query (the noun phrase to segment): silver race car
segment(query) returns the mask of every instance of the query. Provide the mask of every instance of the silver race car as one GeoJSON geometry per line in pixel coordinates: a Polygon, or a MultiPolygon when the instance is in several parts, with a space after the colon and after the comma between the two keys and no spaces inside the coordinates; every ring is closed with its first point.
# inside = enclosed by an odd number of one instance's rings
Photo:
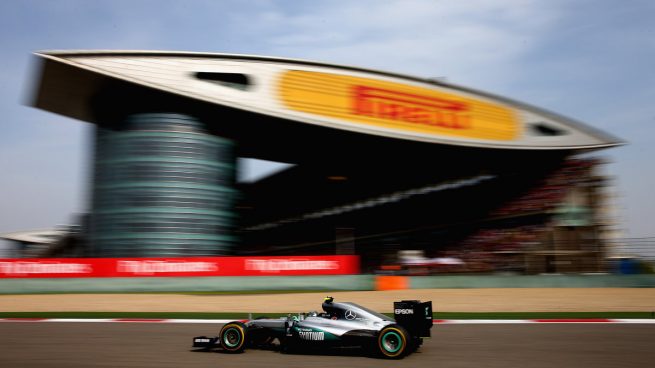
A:
{"type": "Polygon", "coordinates": [[[356,304],[348,302],[338,303],[333,301],[333,297],[327,297],[322,304],[323,313],[311,312],[274,319],[263,318],[244,321],[232,321],[223,326],[218,336],[214,337],[201,336],[193,338],[193,347],[204,349],[220,348],[229,353],[238,353],[247,348],[265,348],[278,347],[281,352],[290,352],[313,348],[352,347],[361,347],[372,353],[385,358],[399,359],[415,351],[422,343],[424,338],[430,336],[430,330],[433,324],[432,307],[431,301],[425,302],[414,300],[406,300],[394,303],[394,319],[356,304]]]}

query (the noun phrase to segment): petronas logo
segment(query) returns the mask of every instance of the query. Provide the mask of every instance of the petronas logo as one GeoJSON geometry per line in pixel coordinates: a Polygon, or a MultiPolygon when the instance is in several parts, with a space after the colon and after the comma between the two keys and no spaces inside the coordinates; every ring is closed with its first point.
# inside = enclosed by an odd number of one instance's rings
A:
{"type": "Polygon", "coordinates": [[[316,332],[310,331],[312,332],[306,331],[299,331],[299,337],[304,340],[315,341],[322,341],[325,339],[324,332],[316,332]]]}

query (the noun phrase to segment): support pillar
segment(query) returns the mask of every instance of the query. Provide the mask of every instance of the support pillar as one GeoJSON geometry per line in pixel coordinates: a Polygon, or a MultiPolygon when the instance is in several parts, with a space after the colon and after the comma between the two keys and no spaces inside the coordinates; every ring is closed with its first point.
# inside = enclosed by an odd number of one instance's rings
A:
{"type": "Polygon", "coordinates": [[[90,246],[95,256],[106,257],[140,257],[207,256],[227,254],[235,241],[233,230],[235,217],[234,206],[237,194],[235,187],[235,159],[232,140],[208,134],[203,123],[190,115],[173,113],[135,113],[98,126],[95,139],[95,152],[92,207],[90,223],[90,246]]]}

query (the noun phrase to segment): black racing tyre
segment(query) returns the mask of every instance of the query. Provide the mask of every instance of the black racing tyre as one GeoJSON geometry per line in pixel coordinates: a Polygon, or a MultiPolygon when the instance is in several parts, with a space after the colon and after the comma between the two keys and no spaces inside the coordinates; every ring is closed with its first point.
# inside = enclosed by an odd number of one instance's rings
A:
{"type": "Polygon", "coordinates": [[[247,327],[242,322],[234,321],[224,325],[219,334],[219,339],[221,346],[225,352],[232,353],[242,353],[246,345],[247,331],[247,327]]]}
{"type": "Polygon", "coordinates": [[[393,324],[388,326],[387,326],[380,331],[377,338],[376,351],[381,357],[392,359],[399,359],[401,358],[411,351],[411,338],[406,329],[399,325],[393,324]]]}

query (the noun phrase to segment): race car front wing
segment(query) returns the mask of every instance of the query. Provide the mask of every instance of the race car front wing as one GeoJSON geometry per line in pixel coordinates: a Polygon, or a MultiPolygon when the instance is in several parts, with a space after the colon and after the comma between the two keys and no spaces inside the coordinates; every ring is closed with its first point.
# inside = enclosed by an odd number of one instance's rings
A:
{"type": "Polygon", "coordinates": [[[209,349],[211,348],[220,347],[220,341],[219,337],[214,337],[200,336],[198,337],[194,337],[193,339],[193,343],[192,347],[195,348],[200,348],[209,349]]]}

